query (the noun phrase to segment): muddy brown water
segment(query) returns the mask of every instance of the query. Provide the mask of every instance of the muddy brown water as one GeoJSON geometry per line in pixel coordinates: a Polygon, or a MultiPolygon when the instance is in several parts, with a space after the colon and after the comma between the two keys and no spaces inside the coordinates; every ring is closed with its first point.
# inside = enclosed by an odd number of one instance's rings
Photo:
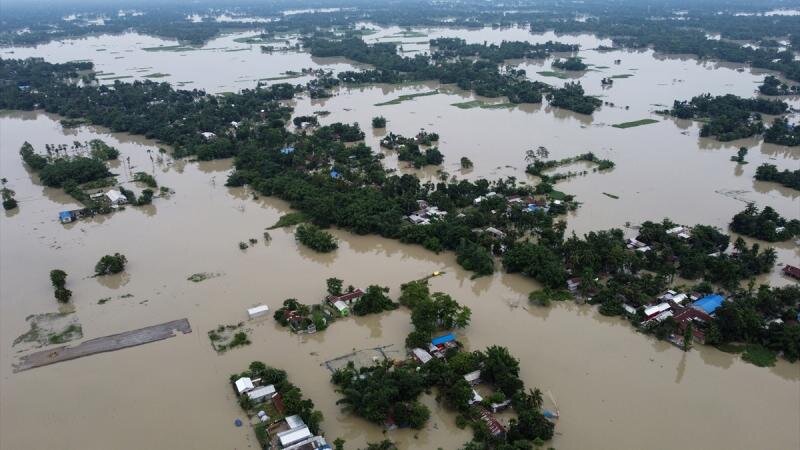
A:
{"type": "MultiPolygon", "coordinates": [[[[257,448],[251,431],[234,427],[233,420],[242,415],[226,379],[255,359],[283,369],[325,415],[323,430],[328,438],[343,437],[353,449],[386,436],[398,441],[402,448],[457,448],[471,437],[469,431],[455,428],[454,415],[425,398],[434,413],[425,430],[382,433],[380,428],[340,412],[324,361],[359,349],[401,344],[410,329],[408,313],[403,309],[377,316],[344,320],[313,336],[293,336],[267,318],[253,324],[252,345],[217,355],[205,333],[218,325],[246,320],[246,308],[264,302],[274,309],[289,296],[310,303],[322,297],[325,277],[336,276],[355,286],[386,284],[396,296],[400,284],[441,269],[448,273],[433,280],[431,285],[473,308],[472,326],[458,334],[471,350],[504,344],[520,359],[525,383],[554,393],[562,414],[553,448],[800,448],[800,365],[781,361],[769,370],[744,363],[738,357],[701,346],[688,353],[636,333],[623,320],[601,317],[594,308],[563,303],[548,309],[527,305],[527,293],[539,287],[531,280],[501,273],[475,280],[457,266],[452,254],[436,254],[389,240],[334,230],[342,245],[333,254],[319,255],[296,245],[290,230],[271,230],[272,242],[263,243],[262,232],[290,209],[283,202],[224,187],[231,161],[200,163],[159,159],[155,142],[90,126],[63,131],[55,115],[10,112],[0,115],[0,173],[17,193],[21,208],[0,218],[0,447],[17,449],[56,448],[257,448]],[[130,187],[130,172],[145,170],[176,192],[151,204],[62,227],[56,213],[78,206],[61,191],[44,187],[23,167],[17,152],[26,139],[36,147],[101,137],[132,159],[111,169],[130,187]],[[13,374],[10,367],[18,355],[10,343],[27,330],[26,315],[58,310],[46,274],[54,267],[64,269],[86,340],[187,316],[195,332],[159,342],[13,374]],[[129,267],[119,276],[91,278],[92,267],[101,255],[117,251],[128,255],[129,267]],[[222,274],[197,284],[185,279],[197,271],[222,274]],[[237,244],[253,236],[260,243],[242,252],[237,244]]],[[[623,58],[623,67],[640,69],[605,91],[599,85],[600,73],[589,72],[581,78],[589,91],[630,109],[605,107],[590,117],[534,104],[505,109],[460,109],[449,105],[475,99],[470,94],[437,84],[342,89],[331,100],[296,99],[297,114],[324,109],[333,113],[321,122],[358,121],[367,132],[367,143],[375,147],[383,132],[370,130],[370,118],[381,113],[389,119],[388,130],[410,135],[421,127],[441,133],[446,171],[461,178],[512,176],[532,182],[524,173],[524,150],[544,144],[556,159],[591,150],[618,163],[610,173],[592,173],[557,185],[585,203],[567,222],[578,233],[668,216],[681,223],[707,223],[723,227],[747,200],[773,206],[786,217],[800,217],[796,192],[751,179],[756,167],[765,160],[782,168],[797,168],[800,150],[750,141],[723,143],[698,138],[698,124],[670,120],[622,131],[607,125],[649,117],[655,106],[704,91],[751,95],[762,75],[688,58],[662,58],[649,52],[586,53],[587,61],[616,74],[613,59],[623,58]],[[372,106],[398,96],[439,88],[443,93],[390,106],[372,106]],[[728,161],[741,144],[751,147],[744,167],[728,161]],[[460,156],[469,156],[476,168],[464,173],[456,166],[460,156]]],[[[230,91],[237,77],[254,70],[245,64],[263,64],[269,77],[298,67],[256,52],[188,52],[184,58],[198,58],[194,79],[230,91]],[[236,54],[225,75],[199,69],[236,54]]],[[[61,60],[108,57],[88,46],[92,43],[110,48],[115,39],[162,40],[121,36],[68,41],[64,49],[41,55],[61,60]]],[[[107,72],[121,72],[114,64],[152,67],[153,72],[179,73],[166,66],[176,53],[143,52],[135,62],[109,59],[107,72]]],[[[800,254],[795,244],[778,245],[779,262],[797,264],[800,254]]],[[[387,166],[409,171],[388,151],[387,166]]],[[[776,285],[789,282],[776,272],[764,279],[776,285]]],[[[414,172],[435,178],[434,168],[414,172]]]]}

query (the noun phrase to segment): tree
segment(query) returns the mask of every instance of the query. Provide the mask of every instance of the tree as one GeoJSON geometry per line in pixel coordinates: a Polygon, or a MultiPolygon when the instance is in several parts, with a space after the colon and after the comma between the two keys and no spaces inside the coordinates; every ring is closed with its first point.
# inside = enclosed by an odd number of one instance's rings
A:
{"type": "Polygon", "coordinates": [[[71,291],[63,287],[57,287],[54,293],[55,297],[58,301],[62,303],[66,303],[70,300],[72,293],[71,291]]]}
{"type": "Polygon", "coordinates": [[[384,128],[386,127],[387,119],[382,116],[377,116],[372,118],[372,127],[375,128],[384,128]]]}
{"type": "Polygon", "coordinates": [[[474,164],[473,163],[469,158],[465,157],[461,157],[460,161],[460,165],[462,169],[469,169],[473,168],[474,164]]]}
{"type": "Polygon", "coordinates": [[[97,276],[110,274],[114,274],[124,271],[127,260],[125,256],[119,253],[115,253],[114,255],[105,255],[99,260],[95,267],[95,273],[97,276]]]}
{"type": "Polygon", "coordinates": [[[413,310],[419,302],[428,300],[430,296],[430,292],[427,280],[417,280],[401,285],[401,293],[398,302],[403,305],[413,310]]]}
{"type": "Polygon", "coordinates": [[[686,326],[684,331],[683,350],[688,352],[692,348],[693,336],[693,326],[690,321],[686,326]]]}
{"type": "Polygon", "coordinates": [[[343,280],[336,278],[328,278],[326,281],[328,293],[333,296],[338,296],[342,295],[343,280]]]}
{"type": "Polygon", "coordinates": [[[295,237],[298,242],[318,252],[327,253],[334,251],[338,248],[338,244],[333,235],[325,231],[314,225],[305,223],[299,225],[295,231],[295,237]]]}
{"type": "Polygon", "coordinates": [[[432,297],[434,306],[436,313],[436,321],[439,326],[446,329],[463,328],[469,324],[471,316],[471,312],[470,308],[461,305],[448,295],[439,292],[435,292],[432,297]]]}
{"type": "Polygon", "coordinates": [[[6,187],[8,181],[4,176],[0,181],[2,184],[2,189],[0,189],[0,194],[2,194],[2,202],[4,210],[9,210],[13,209],[17,207],[17,201],[12,197],[15,195],[14,191],[6,187]]]}
{"type": "Polygon", "coordinates": [[[488,382],[493,384],[509,398],[523,387],[523,382],[519,378],[519,361],[511,355],[506,347],[492,346],[486,349],[486,356],[481,373],[482,378],[488,382]]]}
{"type": "Polygon", "coordinates": [[[354,314],[358,316],[381,312],[385,310],[397,309],[397,305],[385,294],[389,292],[389,287],[383,287],[376,285],[370,285],[367,289],[364,295],[359,298],[355,303],[352,308],[354,314]]]}
{"type": "Polygon", "coordinates": [[[732,155],[731,160],[740,163],[738,164],[743,164],[745,163],[745,159],[744,159],[748,152],[748,149],[745,147],[740,147],[738,151],[737,152],[737,156],[733,156],[732,155]]]}
{"type": "Polygon", "coordinates": [[[50,271],[50,277],[51,283],[54,288],[62,288],[65,286],[67,275],[65,271],[59,269],[55,269],[50,271]]]}

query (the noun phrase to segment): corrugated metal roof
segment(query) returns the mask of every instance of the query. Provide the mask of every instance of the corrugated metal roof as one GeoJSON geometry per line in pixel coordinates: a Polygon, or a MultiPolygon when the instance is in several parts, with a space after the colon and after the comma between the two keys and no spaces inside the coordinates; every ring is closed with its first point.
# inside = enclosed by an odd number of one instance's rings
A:
{"type": "Polygon", "coordinates": [[[712,294],[704,297],[694,302],[693,306],[694,306],[702,310],[708,314],[712,314],[722,303],[724,299],[721,295],[716,294],[712,294]]]}
{"type": "Polygon", "coordinates": [[[448,333],[448,334],[434,338],[432,339],[431,343],[434,345],[439,345],[443,344],[447,342],[454,341],[455,337],[452,333],[448,333]]]}

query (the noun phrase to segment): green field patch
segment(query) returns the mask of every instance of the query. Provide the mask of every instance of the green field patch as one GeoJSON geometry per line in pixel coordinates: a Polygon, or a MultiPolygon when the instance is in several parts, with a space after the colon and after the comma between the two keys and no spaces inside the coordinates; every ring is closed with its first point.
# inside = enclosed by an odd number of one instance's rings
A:
{"type": "Polygon", "coordinates": [[[141,49],[144,51],[150,52],[167,51],[176,52],[197,50],[197,48],[189,46],[181,45],[173,45],[169,46],[145,47],[141,49]]]}
{"type": "Polygon", "coordinates": [[[162,78],[170,76],[170,74],[157,72],[156,73],[152,73],[147,75],[142,76],[145,78],[162,78]]]}
{"type": "Polygon", "coordinates": [[[603,192],[602,193],[602,194],[610,198],[615,199],[619,199],[620,197],[614,194],[603,192]]]}
{"type": "Polygon", "coordinates": [[[97,79],[102,81],[113,80],[126,79],[133,78],[133,76],[129,75],[124,75],[120,76],[116,76],[99,78],[97,79]]]}
{"type": "Polygon", "coordinates": [[[629,78],[635,75],[631,74],[619,74],[617,75],[613,75],[609,78],[618,79],[620,79],[629,78]]]}
{"type": "Polygon", "coordinates": [[[748,344],[742,354],[742,359],[745,361],[760,367],[770,367],[775,365],[777,358],[776,353],[769,349],[758,344],[748,344]]]}
{"type": "Polygon", "coordinates": [[[450,104],[461,109],[471,109],[475,108],[488,109],[503,109],[512,107],[517,105],[507,102],[503,103],[489,103],[479,100],[468,101],[450,104]]]}
{"type": "Polygon", "coordinates": [[[567,79],[570,77],[569,76],[562,72],[550,71],[540,71],[536,73],[538,74],[547,77],[553,77],[561,79],[567,79]]]}
{"type": "Polygon", "coordinates": [[[380,106],[393,105],[401,103],[404,101],[412,100],[418,97],[421,97],[435,95],[440,93],[437,89],[432,91],[428,91],[419,93],[402,95],[392,100],[385,102],[375,104],[374,106],[380,106]]]}
{"type": "Polygon", "coordinates": [[[413,31],[408,30],[400,32],[391,35],[389,36],[398,37],[408,38],[421,37],[426,37],[429,35],[428,34],[417,31],[413,31]]]}
{"type": "Polygon", "coordinates": [[[82,327],[73,313],[44,313],[27,316],[26,320],[31,328],[26,332],[18,337],[13,341],[12,346],[16,347],[17,345],[24,344],[22,350],[41,347],[47,345],[62,344],[83,337],[82,327]]]}
{"type": "Polygon", "coordinates": [[[233,49],[229,49],[223,50],[226,52],[238,52],[250,50],[249,48],[235,48],[233,49]]]}
{"type": "Polygon", "coordinates": [[[642,119],[634,121],[626,122],[612,125],[613,127],[618,128],[624,129],[629,128],[645,125],[651,124],[660,122],[657,120],[647,118],[649,119],[642,119]]]}
{"type": "Polygon", "coordinates": [[[263,78],[258,79],[258,81],[274,81],[290,79],[297,78],[304,76],[302,73],[288,73],[279,76],[263,78]]]}
{"type": "Polygon", "coordinates": [[[594,66],[594,68],[599,69],[607,69],[611,67],[607,66],[594,66]]]}
{"type": "Polygon", "coordinates": [[[216,329],[208,331],[208,336],[210,340],[212,348],[218,353],[222,353],[233,348],[250,345],[249,335],[251,330],[244,328],[244,322],[231,325],[219,325],[216,329]]]}
{"type": "Polygon", "coordinates": [[[746,346],[744,344],[730,343],[716,344],[716,348],[723,352],[736,354],[741,353],[745,350],[746,346]]]}
{"type": "Polygon", "coordinates": [[[296,225],[307,221],[307,217],[303,214],[298,212],[293,212],[282,215],[275,224],[268,228],[269,230],[274,229],[296,225]]]}
{"type": "Polygon", "coordinates": [[[268,38],[259,36],[252,36],[248,37],[239,37],[232,40],[237,43],[252,44],[257,44],[278,43],[283,43],[286,41],[272,38],[268,38]]]}

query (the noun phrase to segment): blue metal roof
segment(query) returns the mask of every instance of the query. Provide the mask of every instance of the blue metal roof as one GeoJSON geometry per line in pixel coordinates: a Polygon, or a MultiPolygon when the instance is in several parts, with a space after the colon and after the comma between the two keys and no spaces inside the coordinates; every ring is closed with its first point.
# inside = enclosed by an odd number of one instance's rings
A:
{"type": "Polygon", "coordinates": [[[337,179],[341,177],[341,175],[338,171],[334,170],[331,170],[330,175],[333,178],[337,179]]]}
{"type": "Polygon", "coordinates": [[[696,301],[693,305],[698,308],[702,310],[708,314],[712,314],[722,303],[724,299],[721,295],[716,294],[712,294],[704,297],[696,301]]]}
{"type": "Polygon", "coordinates": [[[295,151],[295,148],[291,146],[288,146],[281,149],[280,152],[285,155],[292,153],[295,151]]]}
{"type": "Polygon", "coordinates": [[[432,339],[431,343],[434,345],[439,345],[443,344],[447,342],[455,341],[455,337],[452,333],[448,333],[448,334],[434,338],[432,339]]]}

